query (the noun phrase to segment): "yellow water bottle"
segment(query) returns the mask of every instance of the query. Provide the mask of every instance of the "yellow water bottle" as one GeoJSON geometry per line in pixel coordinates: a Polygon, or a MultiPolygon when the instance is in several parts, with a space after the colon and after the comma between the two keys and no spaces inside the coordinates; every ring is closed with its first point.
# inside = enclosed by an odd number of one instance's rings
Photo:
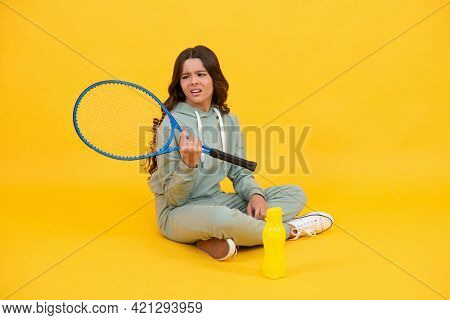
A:
{"type": "Polygon", "coordinates": [[[263,264],[263,275],[268,278],[273,279],[278,279],[284,277],[286,269],[285,251],[286,231],[282,223],[282,209],[278,207],[267,209],[266,220],[266,224],[263,230],[264,257],[263,264]]]}

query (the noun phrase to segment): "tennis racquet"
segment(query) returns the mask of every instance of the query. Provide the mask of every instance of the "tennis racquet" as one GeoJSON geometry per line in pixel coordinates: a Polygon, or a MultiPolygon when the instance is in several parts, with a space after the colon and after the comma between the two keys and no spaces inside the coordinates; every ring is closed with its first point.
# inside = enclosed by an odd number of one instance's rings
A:
{"type": "MultiPolygon", "coordinates": [[[[91,85],[84,90],[76,101],[73,113],[73,121],[75,129],[80,139],[90,148],[103,155],[114,159],[127,161],[144,159],[175,151],[180,151],[179,147],[169,147],[175,136],[175,129],[182,133],[182,128],[161,101],[150,91],[138,85],[128,82],[117,80],[106,80],[91,85]],[[169,119],[171,128],[168,140],[162,148],[153,152],[147,152],[140,147],[140,141],[142,133],[140,129],[153,123],[153,118],[161,118],[161,111],[165,113],[169,119]]],[[[202,152],[216,158],[248,169],[253,172],[256,168],[256,162],[249,161],[202,144],[202,152]]]]}

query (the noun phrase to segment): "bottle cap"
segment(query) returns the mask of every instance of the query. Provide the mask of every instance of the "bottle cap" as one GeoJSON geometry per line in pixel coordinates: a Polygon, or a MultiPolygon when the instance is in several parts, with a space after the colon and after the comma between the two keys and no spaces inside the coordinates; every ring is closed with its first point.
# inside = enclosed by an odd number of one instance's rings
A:
{"type": "Polygon", "coordinates": [[[282,223],[282,209],[279,207],[272,207],[274,208],[269,208],[266,213],[266,222],[282,223]]]}

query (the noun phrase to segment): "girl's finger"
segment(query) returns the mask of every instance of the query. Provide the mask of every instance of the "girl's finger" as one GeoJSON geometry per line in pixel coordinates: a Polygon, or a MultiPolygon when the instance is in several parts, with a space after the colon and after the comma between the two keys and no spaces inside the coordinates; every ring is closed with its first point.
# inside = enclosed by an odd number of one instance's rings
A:
{"type": "Polygon", "coordinates": [[[186,144],[186,131],[187,130],[183,129],[180,137],[180,143],[179,141],[180,147],[182,146],[185,146],[186,144]]]}
{"type": "Polygon", "coordinates": [[[260,214],[262,219],[266,217],[266,213],[267,209],[265,206],[261,208],[261,212],[260,214]]]}
{"type": "Polygon", "coordinates": [[[193,140],[194,140],[191,136],[188,140],[187,138],[187,143],[192,150],[193,147],[193,140]]]}
{"type": "Polygon", "coordinates": [[[261,217],[261,208],[257,207],[259,208],[255,208],[255,216],[254,214],[255,219],[260,219],[261,217]]]}
{"type": "Polygon", "coordinates": [[[250,208],[250,215],[253,217],[255,217],[256,212],[256,208],[252,206],[250,208]]]}
{"type": "Polygon", "coordinates": [[[200,139],[196,138],[194,144],[194,149],[197,153],[200,152],[201,152],[201,143],[200,139]]]}

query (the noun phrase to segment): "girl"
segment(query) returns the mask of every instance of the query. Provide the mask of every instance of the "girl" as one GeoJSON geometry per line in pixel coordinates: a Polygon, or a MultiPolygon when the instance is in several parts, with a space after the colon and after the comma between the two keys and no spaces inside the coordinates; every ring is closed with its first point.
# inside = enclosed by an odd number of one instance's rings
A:
{"type": "MultiPolygon", "coordinates": [[[[150,186],[155,195],[158,228],[163,235],[169,239],[183,243],[196,243],[197,247],[219,261],[227,260],[237,254],[237,246],[252,246],[262,244],[262,232],[265,225],[264,218],[268,207],[282,207],[284,225],[288,240],[294,240],[303,235],[314,235],[330,228],[333,222],[332,217],[326,213],[312,212],[298,218],[294,217],[303,209],[305,202],[305,195],[302,189],[294,185],[279,186],[263,189],[257,184],[249,170],[202,154],[202,143],[225,152],[244,158],[244,147],[237,117],[231,114],[226,102],[229,85],[222,72],[216,55],[205,46],[197,46],[182,51],[176,60],[171,83],[169,87],[169,97],[165,104],[184,130],[173,139],[171,147],[180,146],[180,151],[161,155],[149,161],[150,186]],[[233,183],[235,193],[225,193],[220,190],[219,184],[227,176],[233,183]]],[[[154,120],[152,149],[160,148],[168,141],[170,130],[170,123],[163,113],[163,118],[154,120]]]]}

